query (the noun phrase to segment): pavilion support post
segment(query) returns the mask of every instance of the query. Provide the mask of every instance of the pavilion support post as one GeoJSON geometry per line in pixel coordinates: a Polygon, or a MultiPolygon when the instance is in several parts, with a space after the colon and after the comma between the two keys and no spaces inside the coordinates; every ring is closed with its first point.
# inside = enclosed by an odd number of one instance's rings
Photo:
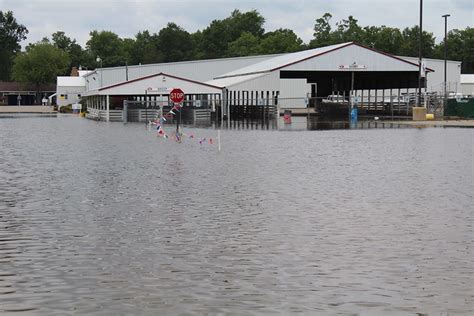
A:
{"type": "Polygon", "coordinates": [[[406,108],[406,114],[408,117],[409,113],[410,102],[409,99],[409,88],[407,88],[406,92],[408,99],[407,105],[406,108]]]}
{"type": "Polygon", "coordinates": [[[221,126],[222,126],[224,119],[224,112],[225,96],[225,90],[222,91],[222,96],[219,109],[220,107],[221,122],[221,126]]]}
{"type": "Polygon", "coordinates": [[[110,120],[110,96],[108,95],[105,96],[106,102],[106,117],[108,123],[110,120]]]}
{"type": "Polygon", "coordinates": [[[367,102],[367,112],[370,111],[370,104],[371,100],[370,95],[370,88],[367,93],[368,93],[367,102]]]}
{"type": "Polygon", "coordinates": [[[398,88],[398,98],[397,96],[398,104],[398,109],[397,114],[400,115],[400,98],[401,94],[400,92],[400,88],[398,88]]]}
{"type": "Polygon", "coordinates": [[[122,119],[124,124],[127,123],[128,117],[128,102],[129,101],[125,100],[123,102],[123,110],[122,119]]]}
{"type": "Polygon", "coordinates": [[[382,92],[382,117],[385,113],[385,89],[383,89],[382,92]]]}
{"type": "Polygon", "coordinates": [[[374,109],[376,113],[377,112],[378,104],[377,105],[378,99],[378,97],[377,99],[379,92],[377,89],[377,85],[375,88],[375,105],[374,109]]]}
{"type": "Polygon", "coordinates": [[[392,91],[392,87],[390,90],[390,110],[392,119],[393,121],[393,102],[392,91]]]}

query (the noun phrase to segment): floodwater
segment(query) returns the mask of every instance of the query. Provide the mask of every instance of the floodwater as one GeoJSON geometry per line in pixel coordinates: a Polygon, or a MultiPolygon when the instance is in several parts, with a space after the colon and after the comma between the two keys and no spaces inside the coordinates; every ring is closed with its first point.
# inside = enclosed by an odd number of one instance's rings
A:
{"type": "Polygon", "coordinates": [[[158,138],[141,124],[105,123],[70,117],[0,119],[0,315],[61,315],[76,314],[99,315],[256,315],[293,314],[434,315],[474,315],[473,196],[473,130],[452,128],[336,130],[326,131],[289,131],[240,129],[222,130],[220,153],[215,129],[185,128],[186,138],[183,143],[158,138]]]}

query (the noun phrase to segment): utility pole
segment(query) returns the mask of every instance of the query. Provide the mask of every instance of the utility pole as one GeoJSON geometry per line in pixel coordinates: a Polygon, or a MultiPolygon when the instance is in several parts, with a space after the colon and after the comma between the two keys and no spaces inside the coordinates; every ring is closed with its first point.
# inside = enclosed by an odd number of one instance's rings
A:
{"type": "Polygon", "coordinates": [[[420,13],[419,20],[420,18],[419,25],[419,68],[418,89],[418,102],[417,106],[420,107],[422,106],[421,101],[421,97],[422,67],[422,26],[423,6],[423,0],[420,0],[420,13]]]}
{"type": "Polygon", "coordinates": [[[444,111],[446,111],[447,103],[447,18],[450,17],[450,14],[446,14],[442,16],[444,18],[445,22],[445,28],[444,47],[444,111]]]}

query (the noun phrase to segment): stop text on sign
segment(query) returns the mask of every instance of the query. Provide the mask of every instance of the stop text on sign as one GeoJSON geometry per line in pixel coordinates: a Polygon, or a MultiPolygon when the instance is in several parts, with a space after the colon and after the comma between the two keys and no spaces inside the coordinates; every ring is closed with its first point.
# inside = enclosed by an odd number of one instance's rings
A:
{"type": "Polygon", "coordinates": [[[180,103],[184,101],[184,92],[180,89],[173,89],[170,93],[170,100],[175,103],[180,103]]]}

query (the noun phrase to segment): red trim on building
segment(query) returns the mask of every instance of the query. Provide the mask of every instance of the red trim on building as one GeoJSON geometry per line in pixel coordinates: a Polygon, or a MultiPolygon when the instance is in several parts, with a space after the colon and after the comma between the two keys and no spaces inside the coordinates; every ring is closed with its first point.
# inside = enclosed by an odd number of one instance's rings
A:
{"type": "Polygon", "coordinates": [[[179,77],[161,72],[160,73],[147,76],[138,78],[131,80],[119,83],[105,87],[98,89],[98,91],[101,91],[116,87],[143,80],[159,76],[165,76],[176,79],[181,80],[192,83],[210,87],[218,89],[223,89],[223,87],[220,87],[208,84],[193,80],[185,78],[179,77]]]}
{"type": "MultiPolygon", "coordinates": [[[[404,59],[391,54],[369,47],[359,43],[353,42],[354,45],[373,51],[398,60],[401,61],[408,63],[417,67],[419,67],[419,64],[408,61],[404,59]]],[[[434,70],[430,68],[427,67],[426,69],[427,71],[434,72],[434,70]]]]}
{"type": "MultiPolygon", "coordinates": [[[[403,62],[419,67],[419,65],[417,64],[403,59],[388,53],[383,52],[366,46],[355,42],[351,42],[349,43],[321,53],[316,54],[312,56],[293,62],[271,69],[270,72],[284,68],[288,66],[292,65],[323,55],[349,46],[354,45],[370,50],[374,52],[382,54],[388,57],[390,57],[403,62]]],[[[434,72],[434,70],[430,68],[425,68],[428,70],[426,71],[434,72]]]]}
{"type": "Polygon", "coordinates": [[[329,53],[340,49],[351,45],[355,42],[351,42],[344,45],[340,46],[317,54],[304,58],[300,60],[289,63],[282,66],[277,67],[270,70],[270,72],[272,72],[279,69],[295,64],[311,59],[315,57],[318,57],[327,53],[329,53]]]}

